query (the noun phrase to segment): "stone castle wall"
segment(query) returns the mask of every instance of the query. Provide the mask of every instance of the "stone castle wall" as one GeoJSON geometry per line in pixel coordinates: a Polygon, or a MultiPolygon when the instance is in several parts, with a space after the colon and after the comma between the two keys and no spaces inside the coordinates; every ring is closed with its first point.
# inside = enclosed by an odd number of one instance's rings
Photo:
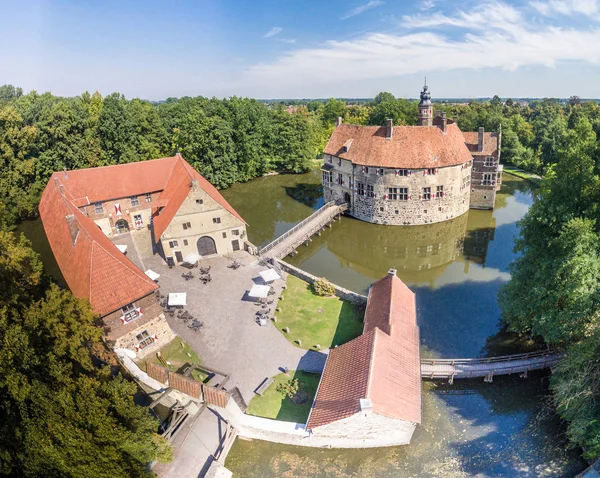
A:
{"type": "Polygon", "coordinates": [[[473,154],[473,161],[471,186],[470,207],[474,209],[493,209],[497,190],[497,185],[500,181],[498,170],[498,165],[499,159],[497,155],[492,156],[481,154],[473,154]],[[495,165],[486,165],[485,157],[493,157],[496,161],[495,165]],[[488,184],[484,184],[484,180],[487,176],[491,182],[488,184]]]}
{"type": "Polygon", "coordinates": [[[413,169],[408,176],[396,176],[396,169],[383,168],[383,174],[379,174],[379,168],[365,168],[347,161],[326,155],[325,162],[331,168],[332,183],[324,183],[324,201],[337,201],[350,202],[350,214],[354,217],[372,223],[390,225],[420,225],[444,221],[463,215],[470,207],[470,183],[471,167],[461,165],[439,168],[436,174],[429,174],[423,169],[413,169]],[[389,199],[389,188],[408,188],[408,200],[389,199]],[[431,199],[424,199],[423,194],[426,187],[430,187],[431,199]],[[436,197],[437,186],[443,186],[443,197],[436,197]],[[373,186],[374,197],[368,197],[367,185],[373,186]],[[364,185],[365,195],[359,194],[360,182],[364,185]],[[342,174],[342,184],[339,184],[339,174],[342,174]]]}

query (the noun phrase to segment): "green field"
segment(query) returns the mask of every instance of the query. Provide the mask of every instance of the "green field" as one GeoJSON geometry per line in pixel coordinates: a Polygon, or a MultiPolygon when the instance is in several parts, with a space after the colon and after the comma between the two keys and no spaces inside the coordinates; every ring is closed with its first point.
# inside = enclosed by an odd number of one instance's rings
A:
{"type": "Polygon", "coordinates": [[[274,381],[264,393],[262,397],[257,395],[251,400],[247,413],[252,415],[285,421],[289,421],[302,423],[306,422],[317,390],[320,379],[320,375],[307,373],[300,371],[289,371],[287,375],[282,373],[274,377],[274,381]],[[283,393],[277,391],[277,386],[291,379],[297,379],[300,385],[299,392],[295,398],[286,397],[283,393]]]}
{"type": "Polygon", "coordinates": [[[362,319],[363,311],[348,302],[335,297],[320,297],[313,293],[309,284],[289,274],[286,283],[288,288],[282,292],[284,299],[277,304],[282,310],[276,314],[278,320],[275,325],[282,332],[284,328],[289,327],[290,333],[281,332],[295,345],[307,349],[315,349],[315,345],[319,344],[322,349],[330,348],[336,345],[340,345],[360,335],[363,329],[362,319]],[[296,342],[301,339],[301,346],[296,342]]]}

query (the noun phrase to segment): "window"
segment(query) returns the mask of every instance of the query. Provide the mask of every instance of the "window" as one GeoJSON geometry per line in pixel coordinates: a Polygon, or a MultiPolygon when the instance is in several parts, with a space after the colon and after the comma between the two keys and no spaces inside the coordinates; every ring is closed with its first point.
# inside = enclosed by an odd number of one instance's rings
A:
{"type": "Polygon", "coordinates": [[[153,337],[151,337],[147,331],[148,330],[145,330],[139,334],[136,335],[136,339],[138,340],[138,349],[142,349],[153,343],[154,341],[153,337]]]}
{"type": "Polygon", "coordinates": [[[186,239],[183,240],[183,245],[186,246],[188,245],[188,240],[186,239]]]}
{"type": "Polygon", "coordinates": [[[437,174],[438,170],[437,168],[430,168],[426,170],[425,174],[428,175],[433,175],[437,174]]]}
{"type": "Polygon", "coordinates": [[[140,228],[143,226],[143,221],[141,213],[133,216],[134,222],[135,227],[139,229],[140,228]]]}
{"type": "Polygon", "coordinates": [[[324,185],[331,185],[331,184],[333,180],[333,175],[331,171],[323,171],[322,176],[324,185]]]}
{"type": "Polygon", "coordinates": [[[343,177],[342,173],[338,173],[337,178],[337,184],[339,185],[343,185],[344,183],[343,177]]]}
{"type": "Polygon", "coordinates": [[[203,199],[196,199],[196,204],[201,205],[203,204],[203,199]]]}
{"type": "Polygon", "coordinates": [[[169,246],[172,250],[172,248],[178,247],[178,241],[174,240],[175,241],[171,241],[169,242],[169,246]]]}
{"type": "Polygon", "coordinates": [[[444,192],[443,185],[438,185],[436,189],[436,198],[443,198],[445,194],[444,192]]]}
{"type": "Polygon", "coordinates": [[[399,188],[388,188],[388,197],[386,197],[390,200],[397,200],[398,198],[399,188]]]}
{"type": "Polygon", "coordinates": [[[136,319],[140,316],[139,309],[135,307],[135,303],[131,303],[121,308],[123,309],[122,310],[123,314],[122,320],[126,323],[130,322],[136,319]]]}
{"type": "Polygon", "coordinates": [[[384,212],[384,207],[381,207],[379,208],[380,212],[384,212]]]}
{"type": "Polygon", "coordinates": [[[411,175],[408,169],[399,169],[397,170],[396,171],[396,176],[401,176],[403,177],[411,175]]]}
{"type": "Polygon", "coordinates": [[[379,175],[384,175],[384,170],[383,168],[379,168],[377,169],[376,170],[376,174],[379,175]]]}
{"type": "Polygon", "coordinates": [[[483,175],[482,185],[486,185],[486,186],[494,184],[493,183],[493,174],[489,173],[487,173],[483,175]]]}
{"type": "Polygon", "coordinates": [[[367,197],[373,198],[374,196],[375,198],[374,189],[373,185],[367,185],[367,197]]]}
{"type": "Polygon", "coordinates": [[[424,189],[423,187],[422,199],[425,200],[430,200],[431,198],[431,187],[425,187],[424,189]]]}
{"type": "Polygon", "coordinates": [[[145,193],[145,202],[147,203],[152,201],[151,193],[145,193]]]}
{"type": "Polygon", "coordinates": [[[348,187],[351,189],[353,189],[354,185],[353,187],[353,181],[352,176],[349,175],[348,178],[348,187]]]}
{"type": "Polygon", "coordinates": [[[398,199],[402,201],[406,201],[409,199],[408,192],[408,188],[399,188],[399,195],[398,199]]]}
{"type": "Polygon", "coordinates": [[[491,156],[487,156],[484,160],[484,167],[495,167],[497,164],[495,157],[491,156]]]}
{"type": "Polygon", "coordinates": [[[213,223],[218,224],[222,223],[221,222],[221,218],[219,217],[215,217],[217,218],[213,218],[213,223]]]}
{"type": "Polygon", "coordinates": [[[191,223],[189,222],[185,222],[187,223],[183,223],[183,229],[186,230],[191,228],[191,223]]]}
{"type": "Polygon", "coordinates": [[[233,236],[238,236],[240,235],[239,230],[232,230],[231,232],[233,236]]]}
{"type": "Polygon", "coordinates": [[[362,172],[366,174],[370,173],[369,172],[369,168],[365,166],[362,166],[362,172]]]}
{"type": "Polygon", "coordinates": [[[333,163],[333,157],[331,156],[329,156],[328,161],[329,163],[333,163]]]}
{"type": "Polygon", "coordinates": [[[138,196],[131,196],[130,198],[131,206],[134,207],[139,206],[139,200],[138,196]]]}
{"type": "Polygon", "coordinates": [[[239,239],[238,241],[237,239],[232,241],[232,249],[233,251],[237,251],[240,250],[239,239]]]}
{"type": "Polygon", "coordinates": [[[102,203],[95,203],[94,206],[96,215],[97,214],[103,214],[103,212],[104,212],[102,203]]]}
{"type": "Polygon", "coordinates": [[[342,159],[340,158],[338,158],[338,166],[341,166],[342,164],[342,159]]]}
{"type": "Polygon", "coordinates": [[[358,195],[363,196],[365,195],[365,191],[364,184],[365,183],[357,182],[357,191],[358,195]]]}
{"type": "Polygon", "coordinates": [[[227,233],[225,232],[223,232],[222,235],[223,238],[227,238],[227,233]]]}

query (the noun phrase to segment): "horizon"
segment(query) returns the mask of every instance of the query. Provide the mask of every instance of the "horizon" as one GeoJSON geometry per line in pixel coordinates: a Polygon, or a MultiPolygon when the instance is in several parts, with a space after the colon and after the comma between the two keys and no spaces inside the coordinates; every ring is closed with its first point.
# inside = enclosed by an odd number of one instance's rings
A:
{"type": "Polygon", "coordinates": [[[34,1],[26,5],[6,3],[0,23],[1,40],[10,47],[0,52],[2,83],[71,98],[85,91],[98,91],[104,96],[116,91],[130,98],[146,98],[152,101],[184,96],[227,97],[235,96],[269,99],[373,98],[379,91],[388,91],[400,98],[417,98],[426,74],[434,98],[487,98],[496,94],[503,98],[592,98],[600,96],[596,82],[600,69],[600,0],[514,0],[451,2],[428,0],[399,4],[380,0],[332,1],[325,4],[307,1],[281,4],[273,0],[248,3],[231,0],[194,2],[183,0],[169,6],[157,0],[140,5],[111,2],[81,6],[64,0],[34,1]]]}

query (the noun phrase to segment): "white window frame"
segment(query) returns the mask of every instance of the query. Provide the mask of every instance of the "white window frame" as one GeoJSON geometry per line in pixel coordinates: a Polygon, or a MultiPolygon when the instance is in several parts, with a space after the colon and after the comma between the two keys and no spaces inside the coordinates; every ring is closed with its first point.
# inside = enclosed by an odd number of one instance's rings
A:
{"type": "Polygon", "coordinates": [[[96,202],[98,203],[94,203],[95,213],[96,214],[103,214],[104,212],[104,208],[102,203],[100,202],[96,202]]]}
{"type": "Polygon", "coordinates": [[[129,198],[130,200],[131,207],[137,207],[140,205],[139,201],[139,197],[137,196],[132,196],[129,198]]]}
{"type": "Polygon", "coordinates": [[[138,340],[138,345],[137,347],[141,350],[153,344],[155,341],[154,337],[149,334],[147,330],[143,330],[143,331],[136,335],[136,340],[138,340]]]}
{"type": "Polygon", "coordinates": [[[123,313],[122,317],[122,321],[125,323],[129,323],[137,319],[140,315],[137,310],[137,308],[134,303],[131,303],[121,308],[122,313],[123,313]]]}

